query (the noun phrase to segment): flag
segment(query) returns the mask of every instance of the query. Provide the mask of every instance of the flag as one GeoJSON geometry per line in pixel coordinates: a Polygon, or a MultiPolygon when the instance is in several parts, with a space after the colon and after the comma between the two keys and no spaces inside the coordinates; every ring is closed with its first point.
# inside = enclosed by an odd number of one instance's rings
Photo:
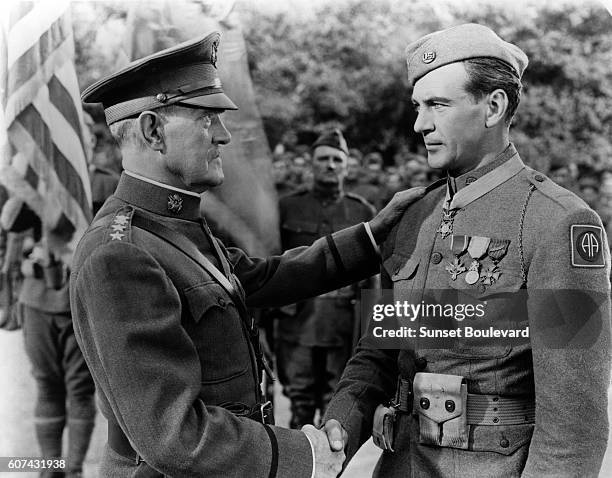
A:
{"type": "Polygon", "coordinates": [[[85,135],[89,133],[85,126],[74,62],[74,41],[70,15],[70,1],[41,0],[37,1],[12,1],[3,4],[4,15],[0,19],[2,23],[0,39],[0,99],[3,107],[0,116],[0,182],[12,196],[21,199],[41,218],[45,227],[50,230],[62,225],[71,225],[74,230],[73,240],[77,240],[91,221],[91,195],[86,156],[85,135]]]}

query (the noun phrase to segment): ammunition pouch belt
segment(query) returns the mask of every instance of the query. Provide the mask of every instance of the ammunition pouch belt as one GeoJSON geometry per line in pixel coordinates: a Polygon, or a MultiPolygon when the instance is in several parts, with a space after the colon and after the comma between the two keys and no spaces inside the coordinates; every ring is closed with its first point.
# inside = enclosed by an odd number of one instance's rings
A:
{"type": "MultiPolygon", "coordinates": [[[[273,408],[271,400],[250,407],[239,402],[227,402],[218,405],[239,417],[246,417],[263,424],[274,425],[274,419],[273,408]]],[[[108,421],[108,446],[118,454],[133,461],[137,465],[144,461],[134,449],[126,436],[118,425],[112,419],[108,421]]]]}
{"type": "Polygon", "coordinates": [[[414,414],[419,420],[419,442],[425,444],[464,449],[468,448],[469,425],[492,426],[501,426],[531,424],[535,422],[535,397],[504,397],[496,395],[472,394],[467,392],[467,380],[462,376],[427,373],[416,373],[414,382],[399,378],[395,400],[386,407],[382,405],[375,411],[373,436],[375,444],[384,450],[393,451],[393,426],[397,413],[414,414]]]}

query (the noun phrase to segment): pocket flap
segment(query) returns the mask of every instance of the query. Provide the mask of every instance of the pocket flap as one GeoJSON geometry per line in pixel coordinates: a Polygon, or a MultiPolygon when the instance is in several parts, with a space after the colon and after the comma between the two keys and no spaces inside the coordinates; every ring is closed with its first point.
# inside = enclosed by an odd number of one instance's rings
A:
{"type": "Polygon", "coordinates": [[[419,372],[415,376],[413,384],[414,390],[414,408],[416,412],[439,424],[443,423],[447,421],[462,415],[467,397],[467,388],[463,376],[419,372]]]}
{"type": "Polygon", "coordinates": [[[191,314],[196,323],[200,321],[205,312],[214,307],[222,309],[226,309],[228,305],[233,303],[223,288],[215,282],[210,281],[187,288],[184,292],[189,308],[191,314]]]}
{"type": "Polygon", "coordinates": [[[407,258],[404,256],[394,254],[384,261],[383,266],[391,278],[392,281],[405,280],[413,278],[419,265],[420,259],[414,256],[407,258]]]}

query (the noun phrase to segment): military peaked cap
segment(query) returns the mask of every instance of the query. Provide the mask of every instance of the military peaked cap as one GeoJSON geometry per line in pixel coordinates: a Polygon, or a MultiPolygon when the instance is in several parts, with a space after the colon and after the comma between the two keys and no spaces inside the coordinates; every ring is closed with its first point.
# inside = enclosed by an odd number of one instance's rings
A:
{"type": "Polygon", "coordinates": [[[312,147],[313,151],[317,146],[327,146],[332,147],[338,149],[342,151],[348,155],[349,153],[348,146],[346,141],[340,130],[336,128],[330,131],[325,132],[313,143],[312,147]]]}
{"type": "Polygon", "coordinates": [[[416,81],[431,71],[448,64],[469,59],[486,57],[499,59],[513,68],[520,79],[528,63],[528,59],[525,53],[517,46],[504,41],[489,28],[480,24],[468,23],[429,34],[410,44],[405,51],[407,61],[409,82],[414,85],[416,81]]]}
{"type": "Polygon", "coordinates": [[[199,37],[132,62],[120,71],[100,80],[86,89],[82,95],[83,102],[99,102],[103,104],[108,124],[136,115],[140,112],[178,103],[216,109],[237,109],[236,105],[224,94],[217,72],[217,53],[220,37],[219,32],[213,32],[203,37],[199,37]]]}

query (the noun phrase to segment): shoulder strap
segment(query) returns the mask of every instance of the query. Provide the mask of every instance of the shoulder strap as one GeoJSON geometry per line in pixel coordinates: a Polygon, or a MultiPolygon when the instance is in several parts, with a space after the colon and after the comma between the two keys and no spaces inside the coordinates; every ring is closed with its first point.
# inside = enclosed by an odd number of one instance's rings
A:
{"type": "MultiPolygon", "coordinates": [[[[208,259],[198,250],[194,243],[182,235],[177,233],[173,230],[157,222],[152,220],[140,213],[134,212],[132,223],[133,226],[147,231],[164,240],[182,252],[203,268],[227,293],[235,304],[241,316],[248,321],[249,314],[243,299],[236,290],[228,278],[208,259]]],[[[219,246],[212,240],[216,251],[219,246]]],[[[218,253],[222,253],[219,249],[218,253]]]]}
{"type": "MultiPolygon", "coordinates": [[[[272,371],[265,359],[259,340],[259,333],[258,328],[254,322],[241,295],[237,291],[228,278],[198,250],[194,243],[184,236],[161,224],[152,220],[140,211],[134,210],[132,221],[132,226],[145,230],[169,243],[202,267],[225,290],[236,306],[250,338],[260,370],[264,370],[271,380],[273,377],[272,371]]],[[[222,254],[214,238],[211,239],[218,254],[222,254]]]]}

